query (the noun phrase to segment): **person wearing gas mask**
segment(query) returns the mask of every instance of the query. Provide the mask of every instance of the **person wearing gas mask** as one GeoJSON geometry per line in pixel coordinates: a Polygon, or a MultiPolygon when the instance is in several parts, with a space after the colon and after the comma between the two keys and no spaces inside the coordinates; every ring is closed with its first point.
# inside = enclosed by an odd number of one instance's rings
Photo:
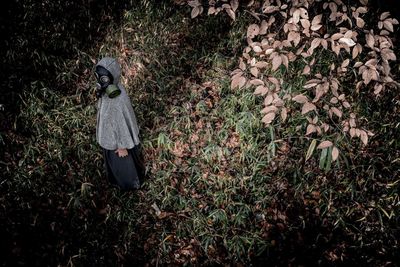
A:
{"type": "Polygon", "coordinates": [[[95,65],[95,74],[97,82],[96,94],[98,99],[98,103],[96,133],[96,140],[103,149],[104,161],[107,176],[110,182],[124,190],[140,189],[140,182],[144,177],[144,168],[142,159],[140,155],[140,150],[139,129],[134,111],[129,97],[125,89],[120,82],[121,69],[119,64],[116,59],[109,57],[104,57],[95,65]]]}

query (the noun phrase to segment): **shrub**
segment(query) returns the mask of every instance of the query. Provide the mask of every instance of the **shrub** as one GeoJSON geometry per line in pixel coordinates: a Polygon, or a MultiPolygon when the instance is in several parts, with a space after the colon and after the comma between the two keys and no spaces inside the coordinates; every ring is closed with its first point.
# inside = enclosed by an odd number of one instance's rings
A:
{"type": "MultiPolygon", "coordinates": [[[[368,90],[376,95],[376,99],[387,90],[398,88],[398,84],[393,78],[390,63],[396,60],[391,37],[398,22],[387,11],[381,14],[377,23],[372,20],[366,24],[365,17],[370,13],[367,6],[368,0],[360,0],[360,4],[352,3],[346,4],[340,0],[328,2],[322,1],[278,1],[250,1],[246,7],[260,23],[249,25],[247,32],[247,45],[239,62],[239,68],[232,72],[231,88],[255,87],[254,94],[264,96],[263,121],[266,126],[272,125],[277,127],[277,119],[280,115],[280,126],[291,125],[296,126],[295,131],[281,137],[285,139],[296,137],[308,139],[310,143],[306,155],[306,161],[311,157],[316,148],[321,150],[320,157],[320,167],[328,171],[332,163],[338,159],[344,143],[351,143],[348,137],[358,137],[365,146],[373,133],[362,122],[357,113],[357,100],[359,92],[368,90]]],[[[224,9],[233,20],[240,3],[236,0],[229,1],[209,1],[208,14],[217,14],[224,9]]],[[[192,8],[192,17],[199,15],[204,10],[199,0],[187,2],[192,8]]]]}

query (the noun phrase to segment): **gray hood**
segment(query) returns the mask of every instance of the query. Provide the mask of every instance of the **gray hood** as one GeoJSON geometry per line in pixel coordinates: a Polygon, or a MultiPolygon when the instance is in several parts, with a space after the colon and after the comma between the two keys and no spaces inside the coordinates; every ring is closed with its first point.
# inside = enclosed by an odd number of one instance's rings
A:
{"type": "Polygon", "coordinates": [[[108,70],[112,75],[114,79],[113,84],[118,85],[120,80],[121,73],[121,69],[119,64],[117,60],[114,58],[108,57],[104,57],[95,65],[97,66],[101,66],[108,70]]]}

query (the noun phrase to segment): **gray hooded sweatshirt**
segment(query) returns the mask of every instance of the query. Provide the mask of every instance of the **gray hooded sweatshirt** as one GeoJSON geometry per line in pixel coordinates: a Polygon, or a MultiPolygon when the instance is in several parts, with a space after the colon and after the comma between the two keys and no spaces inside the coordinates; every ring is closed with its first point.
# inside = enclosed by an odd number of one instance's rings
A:
{"type": "Polygon", "coordinates": [[[140,143],[139,136],[139,130],[136,118],[130,99],[120,81],[121,69],[115,58],[105,57],[99,61],[97,65],[104,67],[112,74],[114,79],[113,83],[118,86],[121,91],[120,95],[114,98],[110,98],[104,93],[98,101],[97,119],[96,134],[96,138],[101,147],[108,150],[125,149],[131,149],[140,143]]]}

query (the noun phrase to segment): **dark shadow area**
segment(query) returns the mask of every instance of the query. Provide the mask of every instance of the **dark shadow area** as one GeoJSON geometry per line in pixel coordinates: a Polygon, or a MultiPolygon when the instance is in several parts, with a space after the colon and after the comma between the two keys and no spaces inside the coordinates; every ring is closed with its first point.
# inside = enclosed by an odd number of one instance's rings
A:
{"type": "MultiPolygon", "coordinates": [[[[18,100],[16,95],[29,86],[32,81],[40,81],[47,85],[51,85],[60,90],[68,90],[72,80],[59,80],[59,72],[73,70],[66,64],[70,60],[78,60],[76,51],[83,51],[88,52],[100,44],[106,33],[107,27],[112,23],[119,23],[123,14],[123,10],[132,5],[131,1],[88,0],[72,1],[23,1],[15,0],[7,2],[0,20],[2,41],[2,64],[0,68],[3,78],[1,84],[3,91],[0,97],[0,103],[6,104],[10,111],[16,108],[15,104],[18,100]]],[[[82,71],[82,66],[75,66],[77,72],[82,71]]]]}
{"type": "MultiPolygon", "coordinates": [[[[80,171],[97,175],[98,165],[83,166],[88,159],[81,159],[77,150],[66,153],[69,157],[66,162],[47,162],[42,173],[34,171],[27,177],[33,184],[30,188],[18,189],[19,184],[12,179],[0,185],[2,196],[0,200],[0,234],[1,266],[66,266],[70,263],[80,266],[113,266],[125,263],[143,265],[146,260],[146,253],[142,243],[148,233],[142,232],[137,234],[138,240],[132,241],[130,236],[125,236],[126,230],[132,222],[123,221],[107,223],[107,208],[109,204],[114,213],[122,212],[126,205],[116,198],[116,192],[104,184],[96,185],[97,190],[90,190],[87,197],[81,195],[82,191],[78,182],[80,171]]],[[[87,63],[73,65],[69,63],[79,59],[78,51],[83,51],[95,59],[99,56],[93,54],[102,44],[110,24],[119,25],[125,9],[134,7],[131,1],[117,2],[101,0],[97,1],[65,2],[58,1],[52,2],[16,1],[7,8],[8,12],[2,19],[2,34],[9,37],[4,40],[4,55],[1,70],[7,79],[2,81],[2,88],[9,88],[1,94],[0,103],[4,104],[5,112],[0,114],[2,125],[0,133],[6,132],[6,145],[1,154],[7,152],[17,163],[3,171],[7,176],[13,176],[12,169],[17,170],[24,144],[28,144],[28,139],[38,137],[28,129],[17,128],[17,133],[13,129],[13,124],[19,112],[21,101],[18,96],[25,90],[30,90],[31,82],[39,82],[63,95],[73,95],[75,91],[75,83],[81,73],[87,69],[87,63]],[[59,76],[61,72],[76,73],[72,77],[59,76]],[[16,142],[11,136],[22,135],[21,142],[16,142]]],[[[150,61],[145,67],[150,70],[156,83],[149,83],[141,89],[151,93],[140,105],[143,109],[138,113],[146,114],[146,118],[164,117],[171,107],[180,103],[173,103],[181,93],[183,98],[189,92],[176,90],[183,87],[185,78],[202,83],[202,76],[197,71],[201,65],[204,70],[210,67],[206,57],[214,53],[226,53],[227,57],[232,49],[221,49],[221,42],[225,40],[231,26],[228,18],[215,17],[210,19],[206,17],[201,22],[188,20],[184,23],[188,29],[184,35],[177,34],[171,42],[155,48],[163,53],[157,55],[158,62],[150,61]],[[155,104],[154,95],[166,101],[155,104]],[[197,30],[198,26],[209,30],[197,30]]],[[[154,18],[154,23],[162,25],[170,17],[175,16],[178,11],[182,13],[182,19],[189,16],[179,8],[170,7],[154,18]]],[[[149,221],[137,222],[136,229],[148,229],[155,222],[149,221]]],[[[142,126],[152,128],[154,122],[150,119],[142,122],[142,126]]],[[[134,202],[139,198],[134,194],[128,197],[134,202]]],[[[46,106],[45,113],[52,109],[46,106]]],[[[50,99],[48,105],[54,105],[50,99]]],[[[156,3],[152,8],[158,8],[156,3]]]]}
{"type": "MultiPolygon", "coordinates": [[[[90,241],[77,230],[84,226],[85,221],[79,211],[69,212],[66,195],[71,192],[70,181],[64,176],[65,184],[53,184],[48,195],[33,191],[15,195],[13,187],[8,185],[4,179],[13,176],[11,160],[20,157],[25,138],[33,137],[30,132],[18,127],[14,130],[14,124],[22,103],[19,94],[31,89],[31,83],[39,83],[43,87],[48,87],[65,95],[75,93],[75,83],[77,79],[87,67],[84,63],[78,63],[80,52],[86,53],[94,58],[98,57],[92,53],[101,45],[110,24],[119,24],[123,15],[123,11],[133,5],[133,1],[86,0],[72,1],[26,1],[14,0],[5,2],[0,20],[1,47],[0,52],[1,59],[0,70],[2,77],[0,84],[1,91],[0,96],[0,170],[2,178],[0,184],[2,195],[0,201],[0,248],[2,252],[0,258],[0,266],[56,266],[60,264],[67,264],[68,259],[79,253],[78,247],[90,241]],[[51,199],[50,194],[59,194],[58,198],[51,199]],[[74,73],[70,76],[60,75],[63,73],[74,73]],[[52,188],[57,188],[58,192],[54,192],[52,188]]],[[[118,236],[106,226],[101,226],[102,230],[98,240],[93,241],[103,243],[119,243],[118,236]]],[[[95,210],[90,212],[85,211],[87,216],[93,216],[94,229],[103,222],[95,210]]],[[[33,175],[32,180],[46,188],[51,180],[33,175]]],[[[56,170],[47,165],[45,177],[56,175],[56,170]]],[[[114,251],[104,249],[100,254],[104,257],[114,257],[114,251]]],[[[87,262],[86,266],[95,264],[97,255],[87,255],[92,262],[87,262]]]]}

